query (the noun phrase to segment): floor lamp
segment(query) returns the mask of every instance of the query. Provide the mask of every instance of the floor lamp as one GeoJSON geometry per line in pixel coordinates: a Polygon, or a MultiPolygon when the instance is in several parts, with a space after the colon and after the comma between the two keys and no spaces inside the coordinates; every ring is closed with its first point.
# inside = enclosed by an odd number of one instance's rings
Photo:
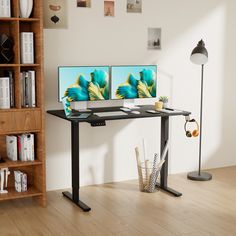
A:
{"type": "Polygon", "coordinates": [[[205,44],[202,39],[201,41],[198,42],[198,44],[193,50],[190,57],[191,62],[198,65],[201,65],[201,94],[200,113],[200,121],[199,126],[200,126],[199,145],[199,166],[198,171],[191,172],[187,174],[187,178],[191,180],[202,181],[212,180],[212,175],[206,172],[202,172],[201,169],[201,154],[202,134],[202,117],[203,97],[203,80],[204,64],[206,64],[208,60],[208,53],[206,47],[205,49],[205,44]]]}

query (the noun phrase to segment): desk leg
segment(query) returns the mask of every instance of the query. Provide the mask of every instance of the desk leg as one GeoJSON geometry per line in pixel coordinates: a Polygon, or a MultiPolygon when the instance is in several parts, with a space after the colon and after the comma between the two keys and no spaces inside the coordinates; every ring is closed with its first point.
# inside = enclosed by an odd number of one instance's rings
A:
{"type": "Polygon", "coordinates": [[[71,122],[71,147],[72,171],[72,193],[68,192],[63,192],[63,195],[69,199],[74,203],[80,207],[83,211],[89,211],[92,209],[89,207],[81,201],[80,202],[79,195],[79,190],[80,186],[79,179],[80,176],[79,171],[80,170],[79,167],[79,123],[77,122],[71,122]]]}
{"type": "MultiPolygon", "coordinates": [[[[167,181],[168,177],[168,151],[166,155],[165,161],[161,170],[161,175],[160,184],[157,184],[158,187],[163,190],[177,197],[181,196],[182,194],[168,187],[167,181]]],[[[169,117],[167,116],[165,117],[161,117],[161,153],[163,152],[165,145],[169,137],[169,117]]]]}

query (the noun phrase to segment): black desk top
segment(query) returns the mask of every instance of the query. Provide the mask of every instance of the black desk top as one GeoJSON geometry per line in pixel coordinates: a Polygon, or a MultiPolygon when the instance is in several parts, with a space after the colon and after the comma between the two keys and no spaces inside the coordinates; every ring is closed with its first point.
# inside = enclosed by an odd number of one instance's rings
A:
{"type": "MultiPolygon", "coordinates": [[[[93,114],[91,115],[87,118],[83,119],[69,118],[65,116],[64,110],[49,110],[46,112],[57,117],[67,120],[71,122],[86,122],[90,123],[99,121],[112,120],[126,119],[143,118],[159,117],[172,116],[178,116],[180,115],[187,116],[191,114],[191,112],[179,110],[176,109],[174,112],[168,113],[161,112],[159,113],[147,113],[146,110],[154,110],[154,105],[142,105],[144,106],[140,106],[140,109],[136,109],[141,113],[139,114],[134,114],[130,112],[124,112],[128,114],[124,116],[115,116],[99,117],[93,114]]],[[[92,113],[99,112],[122,111],[119,109],[122,107],[105,107],[101,108],[91,108],[92,112],[92,113]]],[[[73,112],[76,113],[76,112],[77,111],[73,112]]]]}

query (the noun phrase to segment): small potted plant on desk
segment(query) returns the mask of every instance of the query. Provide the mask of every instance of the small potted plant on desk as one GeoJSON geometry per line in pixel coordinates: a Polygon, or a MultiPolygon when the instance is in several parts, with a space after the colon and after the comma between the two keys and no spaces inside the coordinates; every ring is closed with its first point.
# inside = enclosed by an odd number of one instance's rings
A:
{"type": "Polygon", "coordinates": [[[167,108],[168,106],[168,97],[166,96],[160,96],[159,99],[159,101],[163,102],[163,108],[167,108]]]}

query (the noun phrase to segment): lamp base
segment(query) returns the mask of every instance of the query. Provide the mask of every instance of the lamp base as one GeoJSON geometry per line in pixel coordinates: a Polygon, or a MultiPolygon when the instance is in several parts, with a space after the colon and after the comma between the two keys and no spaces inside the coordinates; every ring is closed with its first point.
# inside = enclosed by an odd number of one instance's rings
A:
{"type": "Polygon", "coordinates": [[[193,171],[195,172],[191,172],[187,174],[187,178],[191,180],[200,181],[208,181],[212,179],[212,175],[210,173],[204,172],[200,172],[200,176],[198,171],[193,171]]]}

